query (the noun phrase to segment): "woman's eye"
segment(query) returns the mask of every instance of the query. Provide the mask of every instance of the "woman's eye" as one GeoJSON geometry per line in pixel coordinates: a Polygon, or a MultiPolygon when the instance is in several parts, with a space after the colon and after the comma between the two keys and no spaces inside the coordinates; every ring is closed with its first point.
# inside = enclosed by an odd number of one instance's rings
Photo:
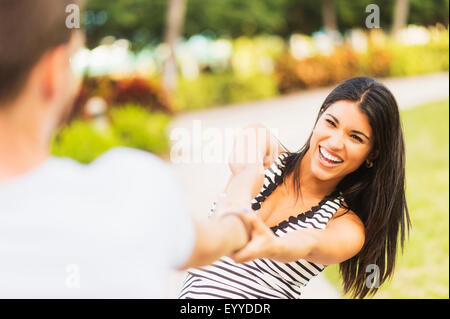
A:
{"type": "MultiPolygon", "coordinates": [[[[361,143],[364,141],[359,137],[360,136],[355,135],[351,135],[351,137],[361,143]]],[[[335,123],[331,120],[327,119],[325,120],[331,125],[335,127],[336,127],[335,123]]]]}
{"type": "Polygon", "coordinates": [[[335,126],[334,122],[328,119],[326,119],[327,122],[334,126],[335,126]]]}
{"type": "Polygon", "coordinates": [[[355,135],[351,135],[352,137],[360,142],[364,142],[363,141],[359,136],[355,135]]]}

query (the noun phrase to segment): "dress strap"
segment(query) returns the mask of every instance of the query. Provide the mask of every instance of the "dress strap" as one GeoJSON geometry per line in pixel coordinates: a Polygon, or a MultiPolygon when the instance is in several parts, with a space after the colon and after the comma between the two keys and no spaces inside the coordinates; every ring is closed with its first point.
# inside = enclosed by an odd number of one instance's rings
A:
{"type": "Polygon", "coordinates": [[[257,210],[261,208],[261,203],[265,201],[265,200],[276,188],[279,185],[283,182],[284,169],[286,165],[286,160],[288,156],[288,152],[282,152],[274,161],[265,171],[264,183],[260,192],[251,202],[253,210],[257,210]]]}

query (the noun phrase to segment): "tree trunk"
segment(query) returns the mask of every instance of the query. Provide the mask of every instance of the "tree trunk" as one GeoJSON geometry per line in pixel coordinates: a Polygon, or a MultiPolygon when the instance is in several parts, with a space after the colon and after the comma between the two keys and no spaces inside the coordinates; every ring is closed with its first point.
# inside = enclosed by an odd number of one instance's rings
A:
{"type": "Polygon", "coordinates": [[[322,22],[325,30],[328,31],[337,31],[337,17],[336,13],[335,0],[322,0],[322,5],[321,9],[322,13],[322,22]]]}
{"type": "Polygon", "coordinates": [[[409,0],[396,0],[393,15],[393,21],[391,30],[391,34],[395,36],[399,30],[403,28],[407,25],[409,10],[409,0]]]}
{"type": "Polygon", "coordinates": [[[173,93],[176,87],[177,81],[177,70],[174,47],[177,39],[181,37],[184,23],[185,10],[186,6],[185,0],[170,0],[168,4],[166,18],[166,23],[165,42],[168,44],[170,52],[169,56],[164,63],[163,70],[163,86],[169,93],[173,93]]]}

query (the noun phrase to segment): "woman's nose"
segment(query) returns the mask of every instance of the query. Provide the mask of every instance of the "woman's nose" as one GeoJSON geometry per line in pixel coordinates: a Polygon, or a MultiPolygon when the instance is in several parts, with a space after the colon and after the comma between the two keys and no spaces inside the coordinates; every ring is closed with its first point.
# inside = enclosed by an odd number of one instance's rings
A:
{"type": "Polygon", "coordinates": [[[332,136],[331,136],[328,142],[328,146],[330,149],[330,151],[338,151],[342,149],[344,144],[343,138],[342,134],[336,134],[332,136]]]}

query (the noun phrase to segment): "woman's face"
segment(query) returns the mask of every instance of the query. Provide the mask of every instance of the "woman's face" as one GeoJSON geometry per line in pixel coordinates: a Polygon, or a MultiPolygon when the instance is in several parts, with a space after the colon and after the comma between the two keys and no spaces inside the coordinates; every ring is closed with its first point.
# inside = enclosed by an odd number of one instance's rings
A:
{"type": "Polygon", "coordinates": [[[320,180],[340,179],[359,168],[368,157],[373,145],[373,139],[372,130],[367,117],[359,108],[355,102],[343,100],[336,102],[327,108],[319,119],[315,127],[310,143],[311,168],[313,174],[320,180]]]}

